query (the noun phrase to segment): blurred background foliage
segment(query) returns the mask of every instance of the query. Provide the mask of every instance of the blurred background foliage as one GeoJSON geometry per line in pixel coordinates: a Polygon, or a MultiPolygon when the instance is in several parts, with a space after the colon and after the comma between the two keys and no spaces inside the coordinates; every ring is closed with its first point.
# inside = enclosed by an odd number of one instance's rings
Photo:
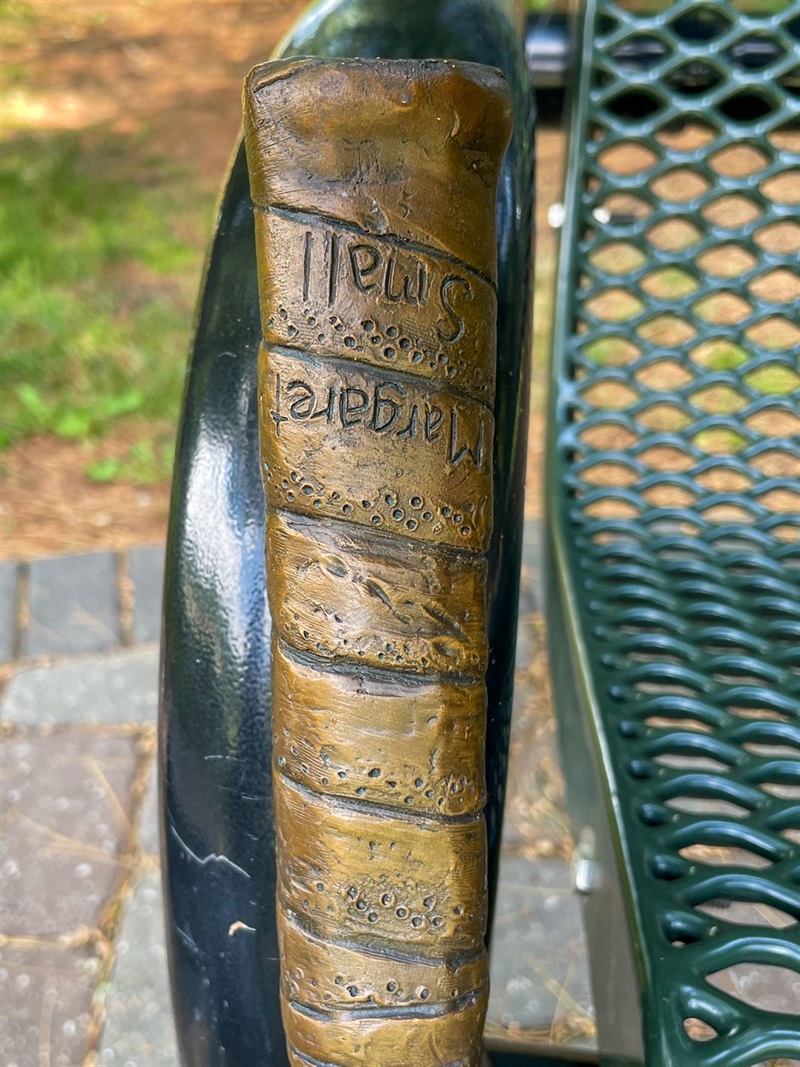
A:
{"type": "MultiPolygon", "coordinates": [[[[0,165],[0,458],[16,444],[40,435],[85,444],[81,470],[88,480],[157,484],[169,476],[196,293],[213,216],[214,199],[236,131],[240,79],[252,63],[265,57],[305,5],[303,0],[199,0],[58,0],[5,0],[0,6],[2,121],[0,165]],[[197,13],[208,35],[207,85],[227,98],[212,105],[227,116],[221,145],[201,144],[195,153],[171,152],[158,107],[175,112],[178,102],[193,119],[206,102],[202,46],[195,48],[197,13]],[[124,86],[133,76],[152,101],[134,100],[124,86]],[[120,426],[132,426],[121,452],[114,439],[120,426]],[[119,113],[133,102],[136,120],[119,113]],[[175,54],[181,65],[158,70],[175,54]],[[186,77],[200,92],[190,100],[186,77]],[[111,61],[118,67],[116,80],[108,68],[111,61]]],[[[565,0],[516,0],[531,11],[542,11],[565,0]]],[[[218,120],[209,135],[221,136],[218,120]]]]}
{"type": "MultiPolygon", "coordinates": [[[[241,80],[250,66],[266,57],[307,4],[299,0],[0,0],[0,106],[0,494],[0,553],[26,555],[108,543],[109,532],[128,523],[130,543],[162,538],[167,507],[168,483],[194,309],[217,193],[237,133],[241,80]],[[122,487],[147,487],[153,499],[122,492],[122,487]],[[85,533],[94,522],[100,533],[85,533]]],[[[562,195],[563,131],[544,126],[538,133],[538,227],[535,334],[536,364],[542,366],[548,349],[556,240],[547,223],[547,206],[562,195]]],[[[534,378],[528,508],[536,509],[544,375],[534,378]]],[[[576,9],[582,0],[514,0],[529,11],[576,9]]],[[[780,10],[789,0],[734,0],[740,9],[780,10]]],[[[631,8],[665,6],[670,0],[621,0],[631,8]]],[[[732,361],[738,354],[726,351],[717,358],[732,361]]]]}
{"type": "Polygon", "coordinates": [[[136,412],[156,421],[174,422],[181,388],[182,362],[187,340],[187,304],[197,273],[197,249],[176,235],[170,222],[181,208],[181,176],[158,160],[144,160],[145,181],[126,173],[126,160],[113,143],[69,133],[55,137],[19,136],[4,146],[0,163],[0,271],[4,285],[0,343],[4,389],[0,425],[0,448],[34,432],[48,432],[72,439],[104,432],[114,418],[136,412]]]}
{"type": "MultiPolygon", "coordinates": [[[[0,161],[0,376],[0,451],[33,434],[51,434],[76,441],[102,437],[121,417],[135,415],[145,421],[127,456],[87,461],[85,474],[99,480],[127,477],[150,484],[168,476],[195,293],[212,204],[209,192],[197,193],[193,171],[149,150],[147,127],[121,138],[91,120],[81,129],[51,129],[35,105],[35,64],[25,65],[24,56],[32,35],[53,33],[56,27],[47,24],[59,6],[62,20],[70,4],[38,6],[16,0],[0,5],[0,29],[5,53],[21,52],[24,60],[3,62],[2,85],[4,107],[0,161]]],[[[98,4],[92,22],[101,27],[105,14],[98,4]]]]}
{"type": "Polygon", "coordinates": [[[218,193],[239,130],[241,82],[251,66],[267,57],[307,4],[301,0],[0,0],[0,558],[21,558],[157,542],[165,536],[170,474],[195,306],[218,193]]]}

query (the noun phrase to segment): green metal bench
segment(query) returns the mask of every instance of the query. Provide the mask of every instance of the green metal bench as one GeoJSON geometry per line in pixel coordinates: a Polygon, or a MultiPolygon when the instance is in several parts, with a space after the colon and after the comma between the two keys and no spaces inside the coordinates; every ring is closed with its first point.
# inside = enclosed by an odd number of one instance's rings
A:
{"type": "Polygon", "coordinates": [[[747,1067],[800,1050],[800,865],[799,552],[798,257],[800,3],[750,0],[599,0],[588,3],[578,44],[552,373],[548,471],[548,622],[561,740],[577,846],[577,887],[584,894],[602,1060],[682,1067],[747,1067]]]}

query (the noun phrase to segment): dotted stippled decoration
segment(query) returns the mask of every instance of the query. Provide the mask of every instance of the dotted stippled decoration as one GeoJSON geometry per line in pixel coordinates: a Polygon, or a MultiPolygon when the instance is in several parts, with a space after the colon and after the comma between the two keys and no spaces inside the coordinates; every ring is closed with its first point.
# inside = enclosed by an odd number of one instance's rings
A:
{"type": "Polygon", "coordinates": [[[442,62],[292,61],[251,73],[246,94],[246,140],[256,223],[263,342],[259,359],[259,421],[267,512],[268,593],[273,627],[272,726],[283,1018],[292,1065],[477,1067],[488,994],[485,740],[488,650],[488,553],[492,531],[496,327],[494,255],[497,179],[511,127],[510,97],[501,76],[488,68],[442,62]],[[434,197],[441,201],[434,230],[418,239],[434,197]],[[338,140],[329,107],[347,117],[349,135],[338,140]],[[476,242],[458,242],[466,212],[474,222],[476,242]],[[376,136],[374,108],[388,108],[383,135],[376,136]],[[361,133],[351,128],[356,107],[364,115],[361,133]],[[287,178],[299,157],[309,164],[287,178]],[[334,186],[341,200],[325,199],[334,186]]]}

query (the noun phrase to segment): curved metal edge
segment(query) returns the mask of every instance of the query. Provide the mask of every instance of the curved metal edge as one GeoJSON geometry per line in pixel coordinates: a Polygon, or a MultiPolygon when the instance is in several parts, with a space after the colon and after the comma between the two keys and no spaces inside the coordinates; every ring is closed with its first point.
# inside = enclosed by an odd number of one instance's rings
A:
{"type": "Polygon", "coordinates": [[[244,152],[238,151],[223,198],[201,306],[176,454],[165,577],[159,758],[162,796],[162,850],[173,999],[182,1059],[191,1065],[230,1063],[229,1050],[236,1048],[239,1061],[284,1063],[275,974],[277,941],[267,888],[275,883],[269,740],[269,621],[265,599],[264,514],[257,445],[256,355],[260,336],[252,217],[244,152]],[[274,1003],[263,1003],[256,991],[275,987],[274,1003]]]}
{"type": "MultiPolygon", "coordinates": [[[[569,194],[581,177],[581,144],[571,135],[567,151],[564,208],[556,283],[557,296],[550,368],[545,497],[545,600],[551,673],[558,710],[558,737],[574,839],[578,842],[582,834],[590,840],[597,885],[582,897],[582,913],[591,947],[590,958],[601,1062],[644,1063],[643,1022],[639,990],[647,982],[646,965],[636,933],[640,929],[636,905],[621,874],[631,861],[618,829],[616,813],[618,800],[613,767],[604,740],[598,702],[591,678],[585,673],[586,656],[578,624],[576,588],[566,560],[565,525],[562,507],[564,468],[556,431],[565,422],[565,357],[574,301],[573,270],[578,230],[574,216],[576,198],[569,194]]],[[[579,71],[588,70],[597,8],[594,0],[588,0],[584,15],[575,27],[576,59],[579,71]]],[[[576,84],[568,123],[571,131],[582,129],[589,93],[588,79],[582,77],[576,84]]]]}
{"type": "MultiPolygon", "coordinates": [[[[265,601],[264,504],[257,444],[256,356],[260,335],[251,201],[243,152],[238,149],[224,193],[201,298],[176,453],[167,550],[163,625],[159,763],[162,803],[162,852],[173,999],[182,1061],[192,1067],[266,1064],[287,1065],[278,994],[279,968],[273,904],[276,875],[274,858],[269,695],[269,619],[265,601]]],[[[521,548],[529,384],[531,235],[533,172],[533,104],[521,44],[499,6],[480,0],[409,0],[401,6],[381,0],[322,0],[280,45],[279,54],[450,58],[481,62],[504,69],[516,98],[515,132],[503,171],[498,206],[499,270],[498,382],[495,487],[496,528],[491,551],[491,657],[488,749],[490,892],[496,883],[508,749],[521,548]]]]}

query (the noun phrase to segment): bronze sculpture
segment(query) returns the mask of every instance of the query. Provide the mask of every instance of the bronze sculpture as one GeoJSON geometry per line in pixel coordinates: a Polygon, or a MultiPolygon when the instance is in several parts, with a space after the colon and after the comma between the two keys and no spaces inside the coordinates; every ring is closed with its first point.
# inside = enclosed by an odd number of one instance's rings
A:
{"type": "Polygon", "coordinates": [[[268,587],[273,626],[273,734],[283,1015],[291,1062],[425,1067],[477,1064],[488,986],[484,937],[486,921],[486,855],[484,758],[487,640],[486,554],[492,527],[492,465],[496,303],[495,201],[499,168],[510,133],[511,103],[502,74],[487,67],[442,61],[290,60],[255,68],[245,86],[245,136],[254,205],[263,338],[259,374],[259,411],[263,472],[267,499],[268,587]]]}

